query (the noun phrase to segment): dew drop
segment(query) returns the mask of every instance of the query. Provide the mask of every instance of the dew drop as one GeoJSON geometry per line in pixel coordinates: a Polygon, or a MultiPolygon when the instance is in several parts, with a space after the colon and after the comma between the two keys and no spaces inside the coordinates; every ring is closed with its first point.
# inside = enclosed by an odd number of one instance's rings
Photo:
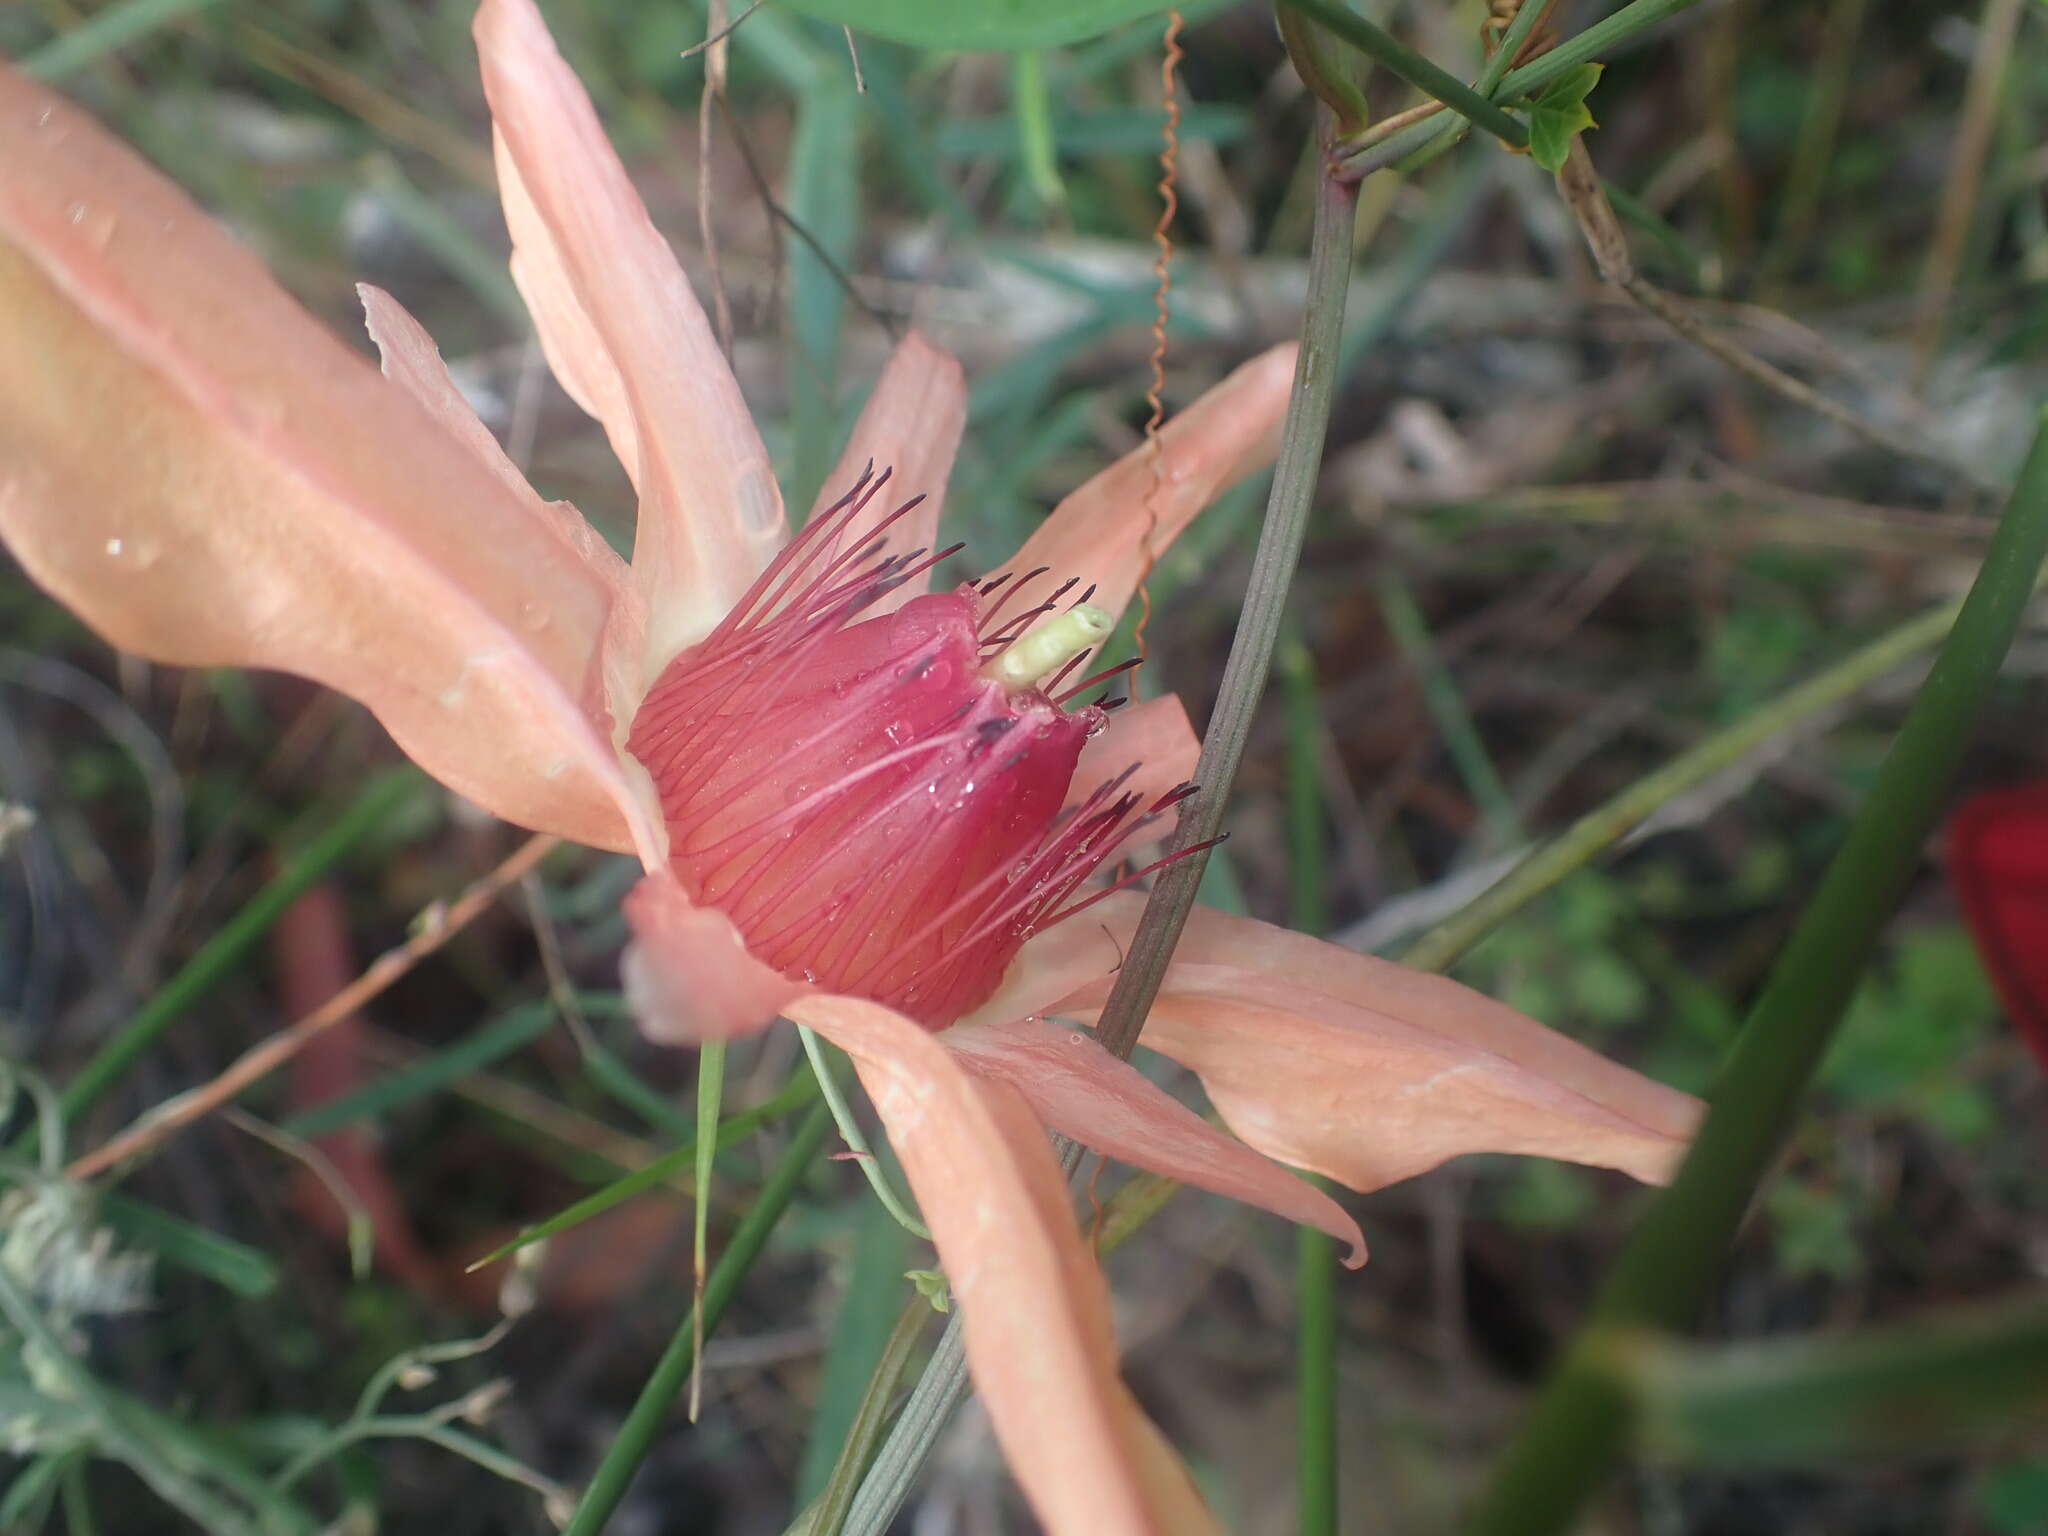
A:
{"type": "Polygon", "coordinates": [[[123,555],[125,547],[123,539],[117,537],[107,539],[105,547],[106,553],[111,557],[119,558],[123,555]]]}
{"type": "Polygon", "coordinates": [[[552,613],[547,605],[537,600],[528,599],[521,603],[519,611],[519,622],[522,628],[532,633],[544,632],[552,623],[552,613]]]}

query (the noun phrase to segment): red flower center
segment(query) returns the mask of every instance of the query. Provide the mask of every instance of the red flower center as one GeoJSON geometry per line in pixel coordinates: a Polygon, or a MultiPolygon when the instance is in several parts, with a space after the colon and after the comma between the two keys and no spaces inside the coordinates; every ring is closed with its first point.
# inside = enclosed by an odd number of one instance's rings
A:
{"type": "Polygon", "coordinates": [[[885,557],[879,536],[843,552],[844,534],[888,476],[863,480],[787,546],[716,630],[668,664],[635,716],[627,747],[652,775],[668,828],[671,868],[692,901],[730,918],[755,957],[793,979],[876,1000],[937,1029],[988,999],[1026,938],[1084,906],[1079,887],[1136,827],[1191,792],[1183,785],[1144,809],[1122,774],[1071,808],[1065,803],[1083,745],[1104,724],[1104,708],[1066,704],[1111,672],[1054,693],[1081,658],[1074,655],[1045,686],[1004,682],[1018,670],[1000,663],[1034,620],[1059,608],[1073,581],[1027,612],[1003,619],[1003,603],[1044,572],[912,599],[888,615],[859,617],[886,594],[958,550],[885,557]]]}

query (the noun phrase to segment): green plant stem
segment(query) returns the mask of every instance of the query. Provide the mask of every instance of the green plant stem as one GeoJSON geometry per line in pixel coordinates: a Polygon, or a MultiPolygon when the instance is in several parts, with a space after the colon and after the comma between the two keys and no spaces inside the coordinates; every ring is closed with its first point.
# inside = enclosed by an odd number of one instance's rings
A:
{"type": "Polygon", "coordinates": [[[1336,0],[1279,0],[1283,4],[1313,19],[1341,40],[1371,57],[1375,62],[1466,119],[1490,131],[1506,143],[1519,149],[1528,143],[1527,128],[1478,91],[1336,0]]]}
{"type": "Polygon", "coordinates": [[[1590,25],[1555,48],[1507,72],[1501,79],[1496,97],[1509,100],[1534,93],[1588,61],[1635,38],[1639,34],[1700,2],[1700,0],[1633,0],[1600,21],[1590,25]]]}
{"type": "Polygon", "coordinates": [[[852,1536],[883,1536],[893,1523],[955,1406],[965,1396],[968,1385],[963,1326],[956,1310],[932,1356],[856,1495],[844,1530],[852,1536]]]}
{"type": "Polygon", "coordinates": [[[693,1167],[693,1297],[692,1320],[695,1330],[689,1393],[689,1417],[693,1423],[699,1415],[701,1395],[701,1374],[693,1367],[701,1363],[705,1307],[704,1303],[708,1257],[708,1224],[711,1178],[717,1149],[727,1050],[724,1040],[707,1040],[700,1046],[697,1088],[696,1155],[693,1167]]]}
{"type": "Polygon", "coordinates": [[[793,1506],[800,1511],[815,1504],[830,1479],[886,1347],[897,1309],[909,1293],[903,1280],[911,1265],[911,1240],[904,1229],[875,1204],[859,1211],[851,1256],[818,1381],[804,1453],[797,1476],[793,1506]]]}
{"type": "Polygon", "coordinates": [[[1844,109],[1854,77],[1854,55],[1870,0],[1830,0],[1817,58],[1779,203],[1771,247],[1761,265],[1760,286],[1773,290],[1791,274],[1808,244],[1827,174],[1832,166],[1844,109]]]}
{"type": "Polygon", "coordinates": [[[1746,1208],[1782,1142],[1893,908],[1921,859],[1922,845],[2048,554],[2048,410],[2044,410],[2011,500],[1965,601],[1854,822],[1730,1052],[1705,1122],[1672,1184],[1653,1204],[1608,1275],[1588,1325],[1545,1388],[1482,1498],[1469,1529],[1481,1536],[1535,1536],[1567,1530],[1619,1453],[1633,1416],[1627,1389],[1603,1358],[1619,1332],[1687,1327],[1704,1302],[1746,1208]]]}
{"type": "MultiPolygon", "coordinates": [[[[1580,65],[1693,5],[1700,0],[1635,0],[1548,52],[1498,76],[1488,95],[1492,101],[1509,101],[1533,93],[1580,65]]],[[[1393,165],[1408,168],[1449,148],[1465,130],[1464,118],[1437,119],[1416,123],[1363,150],[1343,155],[1336,164],[1335,173],[1352,182],[1393,165]]]]}
{"type": "MultiPolygon", "coordinates": [[[[650,1187],[679,1180],[694,1169],[699,1154],[694,1143],[668,1151],[651,1163],[608,1184],[531,1227],[467,1266],[466,1272],[473,1272],[526,1246],[589,1219],[650,1187]]],[[[758,1105],[723,1118],[717,1132],[716,1147],[722,1152],[744,1139],[763,1124],[783,1117],[811,1101],[818,1091],[815,1079],[808,1072],[797,1072],[774,1096],[758,1105]]]]}
{"type": "MultiPolygon", "coordinates": [[[[1296,1528],[1301,1536],[1335,1536],[1340,1524],[1337,1380],[1337,1262],[1335,1241],[1323,1231],[1304,1225],[1297,1229],[1295,1286],[1297,1343],[1296,1402],[1297,1497],[1296,1528]]],[[[1291,624],[1278,660],[1286,706],[1288,753],[1287,806],[1291,926],[1318,935],[1328,930],[1327,871],[1328,826],[1318,762],[1323,731],[1312,652],[1291,624]]]]}
{"type": "Polygon", "coordinates": [[[60,1099],[67,1117],[74,1118],[96,1101],[176,1020],[230,974],[299,896],[325,875],[420,788],[422,780],[414,770],[396,770],[373,781],[344,812],[292,858],[281,871],[208,940],[65,1085],[60,1099]]]}
{"type": "Polygon", "coordinates": [[[833,1115],[836,1126],[868,1183],[890,1217],[919,1239],[930,1240],[930,1231],[920,1220],[911,1203],[895,1190],[836,1080],[824,1043],[808,1027],[797,1025],[799,1036],[820,1090],[833,1115]]]}
{"type": "Polygon", "coordinates": [[[1297,1229],[1295,1282],[1297,1321],[1296,1416],[1297,1528],[1302,1536],[1333,1536],[1340,1529],[1339,1432],[1337,1393],[1339,1347],[1336,1328],[1338,1263],[1335,1240],[1320,1230],[1303,1225],[1297,1229]]]}
{"type": "MultiPolygon", "coordinates": [[[[1268,504],[1240,617],[1195,775],[1202,789],[1188,802],[1171,844],[1173,859],[1158,877],[1096,1030],[1100,1044],[1120,1058],[1128,1060],[1194,901],[1206,861],[1206,847],[1221,831],[1223,812],[1266,681],[1313,500],[1335,384],[1344,308],[1352,265],[1355,191],[1324,176],[1317,194],[1301,345],[1268,504]]],[[[1331,122],[1327,108],[1318,110],[1318,134],[1326,143],[1331,122]]]]}
{"type": "Polygon", "coordinates": [[[887,1421],[887,1408],[915,1354],[916,1347],[934,1313],[931,1304],[923,1295],[913,1295],[894,1325],[818,1505],[794,1527],[790,1536],[841,1536],[865,1471],[887,1421]]]}
{"type": "Polygon", "coordinates": [[[1410,669],[1417,675],[1427,708],[1453,764],[1484,819],[1487,835],[1483,852],[1493,853],[1520,840],[1522,833],[1513,798],[1498,773],[1451,674],[1438,658],[1426,621],[1407,586],[1390,572],[1376,586],[1382,617],[1410,669]]]}
{"type": "Polygon", "coordinates": [[[821,1101],[812,1105],[783,1155],[763,1183],[713,1269],[703,1290],[700,1327],[698,1306],[681,1322],[600,1464],[565,1531],[565,1536],[600,1536],[694,1371],[700,1337],[714,1328],[784,1212],[793,1199],[833,1125],[829,1107],[821,1101]]]}
{"type": "Polygon", "coordinates": [[[55,84],[164,28],[215,4],[219,0],[125,0],[96,10],[68,26],[61,34],[20,61],[23,72],[47,84],[55,84]]]}

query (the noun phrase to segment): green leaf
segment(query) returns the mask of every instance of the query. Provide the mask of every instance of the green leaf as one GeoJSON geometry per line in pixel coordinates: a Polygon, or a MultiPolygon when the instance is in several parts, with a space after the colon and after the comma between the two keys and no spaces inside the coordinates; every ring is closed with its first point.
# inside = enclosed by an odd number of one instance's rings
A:
{"type": "MultiPolygon", "coordinates": [[[[699,1151],[695,1143],[674,1149],[645,1166],[606,1185],[549,1218],[520,1232],[517,1236],[468,1266],[471,1272],[499,1260],[524,1247],[591,1218],[648,1188],[679,1178],[693,1169],[699,1151]]],[[[806,1103],[817,1093],[816,1079],[808,1071],[799,1071],[773,1097],[754,1107],[724,1118],[716,1133],[717,1151],[728,1150],[764,1123],[783,1116],[806,1103]]]]}
{"type": "Polygon", "coordinates": [[[2038,1294],[1946,1312],[1848,1338],[1779,1338],[1719,1348],[1690,1347],[1662,1340],[1614,1341],[1613,1360],[1624,1380],[1641,1395],[1646,1441],[1652,1448],[1682,1460],[1722,1465],[1802,1465],[1843,1456],[1898,1451],[1920,1455],[1984,1438],[2007,1437],[2048,1420],[2048,1301],[2038,1294]]]}
{"type": "Polygon", "coordinates": [[[430,1054],[404,1068],[376,1077],[359,1089],[293,1114],[278,1127],[296,1138],[319,1139],[364,1119],[376,1118],[439,1091],[456,1080],[483,1069],[526,1046],[550,1028],[555,1018],[552,1002],[542,1001],[516,1006],[499,1019],[445,1049],[430,1054]]]}
{"type": "Polygon", "coordinates": [[[1558,79],[1531,103],[1529,118],[1529,154],[1544,169],[1553,173],[1561,169],[1570,151],[1572,138],[1597,125],[1584,101],[1598,81],[1604,66],[1586,62],[1558,79]]]}
{"type": "Polygon", "coordinates": [[[258,1299],[275,1291],[279,1278],[278,1268],[267,1253],[193,1224],[145,1202],[120,1194],[106,1195],[99,1209],[107,1224],[125,1243],[152,1251],[163,1262],[211,1279],[235,1294],[258,1299]]]}
{"type": "MultiPolygon", "coordinates": [[[[1170,7],[1159,0],[784,0],[787,8],[882,38],[935,49],[970,51],[1005,51],[1051,47],[1093,38],[1140,18],[1161,16],[1170,7]]],[[[1212,8],[1216,0],[1200,0],[1180,7],[1187,16],[1212,8]]]]}
{"type": "Polygon", "coordinates": [[[90,18],[72,25],[48,45],[22,60],[26,73],[46,83],[56,83],[95,64],[115,52],[216,3],[216,0],[126,0],[97,10],[90,18]]]}
{"type": "Polygon", "coordinates": [[[1337,136],[1344,139],[1360,132],[1371,123],[1371,114],[1364,81],[1370,65],[1357,50],[1340,47],[1324,28],[1302,12],[1284,5],[1276,7],[1275,18],[1292,64],[1308,90],[1335,113],[1337,136]]]}
{"type": "Polygon", "coordinates": [[[797,1507],[808,1505],[824,1490],[863,1401],[870,1378],[883,1357],[900,1307],[900,1288],[892,1283],[902,1272],[908,1255],[909,1233],[878,1202],[862,1201],[855,1247],[825,1363],[796,1492],[797,1507]]]}
{"type": "Polygon", "coordinates": [[[951,1296],[950,1285],[943,1271],[934,1269],[915,1269],[905,1272],[905,1277],[934,1310],[945,1314],[951,1310],[951,1296]]]}

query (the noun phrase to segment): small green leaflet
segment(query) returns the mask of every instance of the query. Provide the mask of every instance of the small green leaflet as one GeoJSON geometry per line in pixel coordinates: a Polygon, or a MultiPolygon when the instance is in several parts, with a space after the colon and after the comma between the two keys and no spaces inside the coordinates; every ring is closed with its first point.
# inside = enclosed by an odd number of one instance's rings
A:
{"type": "Polygon", "coordinates": [[[1529,104],[1529,155],[1545,170],[1554,173],[1560,170],[1569,154],[1573,137],[1597,125],[1585,103],[1605,67],[1597,63],[1584,63],[1558,79],[1529,104]]]}

